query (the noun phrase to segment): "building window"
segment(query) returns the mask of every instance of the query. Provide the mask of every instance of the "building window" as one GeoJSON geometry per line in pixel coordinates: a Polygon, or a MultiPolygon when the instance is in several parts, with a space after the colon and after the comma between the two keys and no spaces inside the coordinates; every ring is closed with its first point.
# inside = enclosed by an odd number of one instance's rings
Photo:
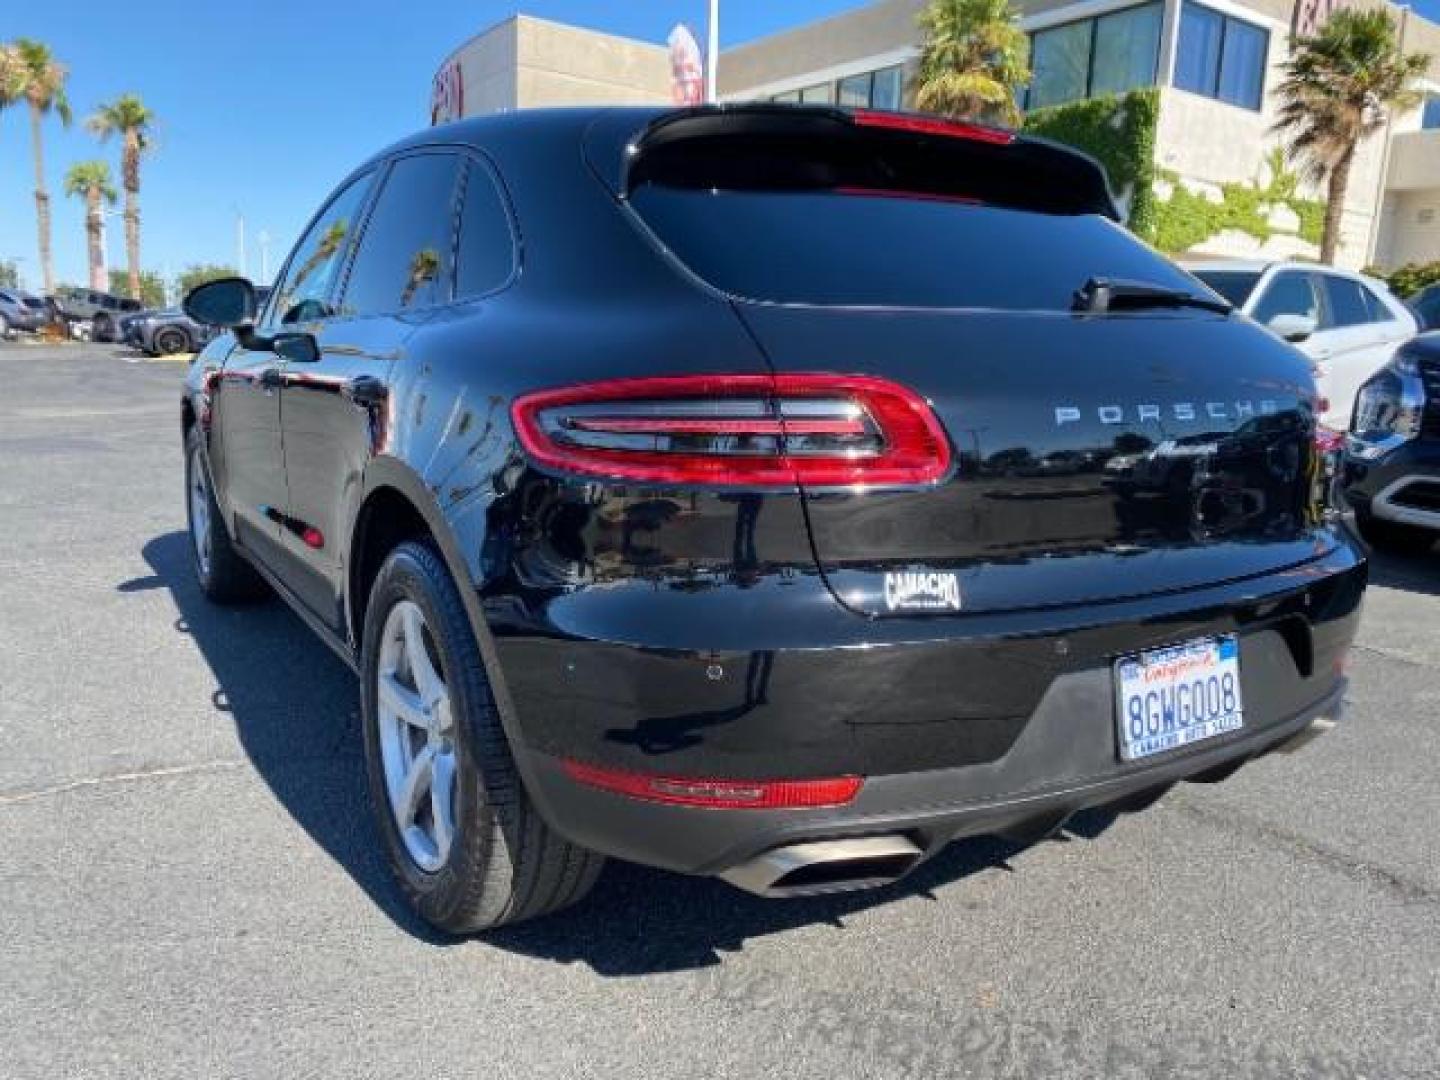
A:
{"type": "Polygon", "coordinates": [[[1424,102],[1421,129],[1430,130],[1440,129],[1440,94],[1431,93],[1427,95],[1424,102]]]}
{"type": "Polygon", "coordinates": [[[845,77],[836,83],[825,83],[773,95],[770,100],[778,103],[837,104],[850,107],[898,110],[903,106],[903,67],[898,65],[891,67],[845,77]]]}
{"type": "Polygon", "coordinates": [[[1032,79],[1026,105],[1033,109],[1104,94],[1112,94],[1155,83],[1158,63],[1163,9],[1158,2],[1119,10],[1096,18],[1072,22],[1033,33],[1031,40],[1032,79]]]}
{"type": "Polygon", "coordinates": [[[1269,43],[1269,31],[1187,0],[1183,7],[1175,72],[1175,85],[1184,90],[1257,111],[1261,108],[1269,43]]]}
{"type": "Polygon", "coordinates": [[[873,77],[871,104],[873,108],[885,110],[900,110],[903,106],[903,67],[899,65],[875,71],[873,77]]]}
{"type": "Polygon", "coordinates": [[[837,100],[841,106],[866,107],[870,105],[873,83],[873,73],[868,72],[847,77],[839,81],[837,100]]]}

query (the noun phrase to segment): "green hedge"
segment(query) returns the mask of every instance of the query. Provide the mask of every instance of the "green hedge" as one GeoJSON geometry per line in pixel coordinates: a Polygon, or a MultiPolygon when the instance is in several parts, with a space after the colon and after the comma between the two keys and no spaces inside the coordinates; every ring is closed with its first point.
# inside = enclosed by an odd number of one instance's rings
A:
{"type": "Polygon", "coordinates": [[[1132,91],[1120,96],[1105,96],[1037,110],[1026,115],[1023,126],[1025,132],[1064,143],[1090,154],[1105,166],[1112,190],[1122,202],[1129,200],[1129,227],[1143,239],[1154,241],[1157,224],[1154,182],[1156,177],[1155,148],[1160,102],[1158,90],[1151,88],[1132,91]]]}
{"type": "Polygon", "coordinates": [[[1395,295],[1402,298],[1409,297],[1430,285],[1440,282],[1440,261],[1423,264],[1409,263],[1391,272],[1384,272],[1375,267],[1366,268],[1366,273],[1384,280],[1395,295]]]}
{"type": "Polygon", "coordinates": [[[1287,206],[1299,219],[1298,237],[1314,245],[1319,244],[1323,227],[1324,203],[1297,196],[1298,179],[1285,168],[1283,156],[1272,153],[1269,158],[1270,178],[1267,185],[1230,183],[1218,185],[1222,196],[1218,204],[1181,186],[1177,174],[1166,172],[1160,174],[1173,188],[1165,201],[1156,200],[1156,228],[1152,242],[1162,251],[1174,254],[1183,253],[1210,237],[1228,229],[1243,232],[1263,242],[1275,233],[1268,221],[1264,207],[1287,206]]]}

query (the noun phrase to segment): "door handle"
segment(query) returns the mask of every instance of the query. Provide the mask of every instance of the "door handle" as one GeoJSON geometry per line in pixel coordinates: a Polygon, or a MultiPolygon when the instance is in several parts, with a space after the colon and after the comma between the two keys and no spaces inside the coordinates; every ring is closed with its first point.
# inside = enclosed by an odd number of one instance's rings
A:
{"type": "Polygon", "coordinates": [[[258,376],[259,385],[269,394],[283,386],[283,377],[278,368],[271,367],[262,370],[258,376]]]}
{"type": "Polygon", "coordinates": [[[368,407],[381,405],[389,394],[384,380],[372,375],[359,375],[346,382],[343,389],[344,395],[355,404],[368,407]]]}

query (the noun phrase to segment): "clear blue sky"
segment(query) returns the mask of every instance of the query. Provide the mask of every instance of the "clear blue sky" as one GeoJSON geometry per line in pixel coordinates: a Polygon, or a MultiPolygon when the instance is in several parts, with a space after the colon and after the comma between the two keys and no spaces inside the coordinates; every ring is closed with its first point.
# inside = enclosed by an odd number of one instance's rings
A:
{"type": "MultiPolygon", "coordinates": [[[[144,266],[172,273],[192,262],[235,262],[235,211],[245,215],[251,276],[259,276],[258,232],[270,233],[272,272],[310,213],[340,175],[369,153],[426,123],[430,80],[440,60],[466,38],[518,11],[657,42],[680,20],[703,32],[705,0],[336,0],[143,0],[130,4],[93,0],[6,0],[0,38],[30,36],[45,40],[71,68],[69,95],[78,121],[68,132],[52,119],[45,128],[48,179],[54,208],[53,239],[58,280],[83,283],[86,271],[82,205],[60,193],[64,171],[77,160],[104,156],[118,175],[118,147],[98,145],[79,122],[99,103],[127,91],[138,92],[159,116],[156,146],[143,167],[144,266]]],[[[38,279],[28,124],[22,109],[0,113],[0,258],[20,257],[21,274],[34,287],[38,279]]],[[[863,0],[722,0],[722,43],[727,46],[860,5],[863,0]]],[[[119,218],[110,223],[111,267],[125,263],[119,218]]],[[[1440,20],[1440,0],[1418,0],[1419,12],[1440,20]]]]}
{"type": "MultiPolygon", "coordinates": [[[[258,232],[271,234],[271,273],[308,217],[336,180],[367,155],[428,122],[430,80],[440,61],[463,40],[518,11],[660,43],[677,21],[686,21],[703,38],[706,0],[309,0],[176,0],[28,2],[6,0],[0,20],[0,39],[28,36],[44,40],[70,68],[69,96],[77,121],[68,131],[53,119],[45,127],[47,175],[54,211],[53,241],[58,281],[86,283],[83,205],[62,195],[62,176],[73,162],[99,156],[110,161],[119,186],[118,145],[100,145],[80,123],[98,104],[129,90],[138,93],[160,118],[154,150],[143,165],[143,266],[174,273],[190,262],[235,262],[235,213],[245,214],[251,276],[259,276],[258,232]]],[[[39,285],[28,118],[17,107],[0,114],[0,259],[19,257],[22,276],[32,288],[39,285]]],[[[726,46],[855,6],[862,0],[722,0],[722,43],[726,46]]],[[[110,266],[124,266],[122,221],[109,222],[110,266]]]]}

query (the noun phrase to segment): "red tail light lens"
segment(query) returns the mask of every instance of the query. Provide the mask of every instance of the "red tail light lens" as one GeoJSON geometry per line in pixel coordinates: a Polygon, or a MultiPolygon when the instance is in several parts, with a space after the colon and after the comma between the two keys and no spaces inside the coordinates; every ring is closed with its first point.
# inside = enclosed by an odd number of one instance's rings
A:
{"type": "Polygon", "coordinates": [[[863,110],[855,110],[852,115],[856,126],[886,129],[970,140],[999,145],[1009,145],[1015,141],[1015,133],[1007,130],[940,118],[863,110]]]}
{"type": "Polygon", "coordinates": [[[948,440],[928,404],[907,388],[870,376],[814,374],[759,375],[749,374],[641,378],[586,384],[524,395],[512,404],[512,418],[522,446],[537,464],[558,472],[646,483],[760,488],[797,486],[865,488],[918,486],[936,482],[948,472],[952,458],[948,440]]]}
{"type": "Polygon", "coordinates": [[[572,779],[587,786],[646,801],[720,809],[775,809],[827,807],[847,804],[855,798],[863,783],[863,778],[852,776],[829,779],[760,781],[665,777],[611,770],[573,761],[563,761],[563,769],[572,779]]]}

